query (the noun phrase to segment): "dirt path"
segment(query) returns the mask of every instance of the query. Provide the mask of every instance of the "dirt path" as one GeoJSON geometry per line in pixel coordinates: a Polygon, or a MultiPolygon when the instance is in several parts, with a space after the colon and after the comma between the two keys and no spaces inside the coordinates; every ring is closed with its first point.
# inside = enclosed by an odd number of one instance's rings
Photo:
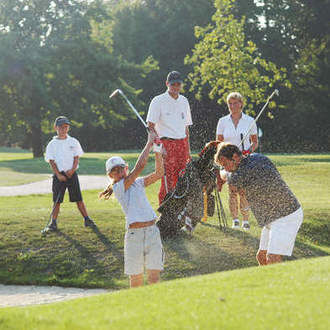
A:
{"type": "Polygon", "coordinates": [[[44,304],[56,302],[78,298],[101,294],[107,293],[109,291],[102,289],[89,289],[71,288],[67,288],[52,286],[29,286],[7,285],[0,285],[0,307],[21,306],[33,305],[38,304],[44,304]]]}
{"type": "MultiPolygon", "coordinates": [[[[27,184],[16,186],[4,187],[0,187],[0,196],[14,196],[23,195],[38,194],[42,194],[51,193],[52,181],[51,177],[48,179],[44,180],[27,184]]],[[[79,179],[82,190],[101,189],[107,187],[108,181],[105,176],[80,175],[79,174],[79,179]]]]}

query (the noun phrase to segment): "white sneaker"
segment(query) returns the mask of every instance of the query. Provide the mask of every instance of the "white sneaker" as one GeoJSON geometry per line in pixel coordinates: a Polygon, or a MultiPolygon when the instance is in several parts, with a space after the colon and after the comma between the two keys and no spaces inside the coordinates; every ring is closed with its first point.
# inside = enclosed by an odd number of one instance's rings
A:
{"type": "Polygon", "coordinates": [[[240,227],[240,221],[238,219],[234,219],[236,220],[233,220],[232,224],[232,228],[235,229],[239,229],[240,227]]]}

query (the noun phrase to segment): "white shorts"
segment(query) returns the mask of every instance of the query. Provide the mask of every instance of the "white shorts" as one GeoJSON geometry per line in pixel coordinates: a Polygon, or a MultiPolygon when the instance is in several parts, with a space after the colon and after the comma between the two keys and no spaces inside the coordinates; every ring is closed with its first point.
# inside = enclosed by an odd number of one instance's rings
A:
{"type": "Polygon", "coordinates": [[[130,275],[136,275],[144,272],[144,267],[149,270],[163,270],[164,258],[164,253],[158,226],[152,224],[152,226],[141,228],[134,228],[126,230],[124,249],[124,262],[125,274],[130,275]]]}
{"type": "Polygon", "coordinates": [[[291,256],[294,246],[296,237],[303,220],[303,212],[301,206],[297,211],[284,217],[278,219],[263,227],[260,239],[259,250],[267,250],[267,254],[273,254],[291,256]]]}

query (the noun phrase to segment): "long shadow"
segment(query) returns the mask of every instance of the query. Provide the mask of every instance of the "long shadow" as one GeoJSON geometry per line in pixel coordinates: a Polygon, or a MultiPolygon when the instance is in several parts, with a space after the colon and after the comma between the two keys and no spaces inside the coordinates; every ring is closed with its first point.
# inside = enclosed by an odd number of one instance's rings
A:
{"type": "Polygon", "coordinates": [[[115,244],[110,241],[98,228],[99,227],[93,227],[92,229],[93,231],[97,236],[99,240],[103,243],[106,248],[106,252],[111,252],[116,258],[122,262],[123,262],[124,258],[124,253],[119,250],[118,249],[115,244]]]}
{"type": "MultiPolygon", "coordinates": [[[[206,242],[195,236],[190,236],[182,234],[173,238],[164,240],[163,243],[166,253],[177,255],[186,265],[186,267],[181,266],[180,269],[185,268],[184,274],[180,274],[176,271],[175,266],[177,264],[171,265],[166,265],[165,274],[167,270],[171,278],[181,277],[183,276],[204,274],[246,267],[255,266],[256,262],[254,259],[237,257],[227,252],[221,248],[221,242],[217,241],[213,244],[206,242]]],[[[177,258],[171,258],[172,260],[176,260],[176,264],[178,262],[177,258]]]]}
{"type": "MultiPolygon", "coordinates": [[[[284,257],[290,260],[308,257],[327,256],[330,254],[320,249],[302,242],[298,237],[296,241],[293,255],[292,257],[284,257]]],[[[257,250],[259,246],[259,239],[246,232],[229,228],[226,228],[225,234],[230,235],[238,239],[243,240],[247,244],[255,246],[257,250]]],[[[216,227],[216,226],[209,224],[203,224],[206,226],[216,227]]],[[[219,227],[216,228],[219,229],[219,227]]]]}
{"type": "Polygon", "coordinates": [[[96,265],[97,267],[101,266],[101,265],[94,256],[89,250],[89,249],[85,247],[78,241],[70,236],[59,230],[55,233],[59,236],[63,238],[80,253],[81,256],[88,257],[88,262],[90,262],[94,268],[96,265]]]}
{"type": "Polygon", "coordinates": [[[290,257],[288,257],[289,260],[293,260],[302,258],[306,258],[324,256],[329,256],[330,254],[316,247],[308,245],[300,240],[298,238],[295,243],[294,254],[290,257]]]}
{"type": "MultiPolygon", "coordinates": [[[[101,262],[96,259],[92,251],[85,247],[78,241],[70,236],[61,231],[56,231],[57,235],[63,238],[80,253],[81,257],[85,258],[87,259],[88,267],[95,270],[96,272],[100,273],[104,273],[104,270],[107,266],[101,262]]],[[[106,284],[110,287],[116,288],[118,286],[117,285],[114,280],[121,277],[122,276],[122,272],[121,270],[119,271],[111,274],[111,278],[107,278],[108,284],[106,284]]],[[[122,260],[119,260],[119,263],[122,264],[122,260]]],[[[113,249],[111,252],[113,253],[113,249]]]]}

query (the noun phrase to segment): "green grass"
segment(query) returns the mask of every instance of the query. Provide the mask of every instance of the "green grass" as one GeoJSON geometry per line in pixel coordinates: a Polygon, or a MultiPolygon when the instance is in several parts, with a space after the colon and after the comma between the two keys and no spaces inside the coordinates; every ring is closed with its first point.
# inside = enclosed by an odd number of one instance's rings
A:
{"type": "Polygon", "coordinates": [[[150,287],[128,290],[55,304],[20,308],[6,308],[0,310],[0,321],[1,329],[108,329],[265,329],[330,329],[329,315],[330,305],[329,301],[330,257],[324,257],[279,264],[271,266],[245,269],[218,273],[161,283],[150,287]]]}
{"type": "MultiPolygon", "coordinates": [[[[20,149],[12,151],[12,148],[0,148],[0,186],[11,186],[35,182],[47,178],[52,172],[48,163],[45,162],[44,158],[39,158],[33,159],[31,152],[24,152],[20,149]]],[[[99,175],[104,175],[105,171],[105,161],[112,156],[119,155],[125,158],[131,168],[133,167],[138,156],[138,151],[127,151],[123,152],[117,151],[116,152],[102,153],[87,153],[81,158],[79,172],[80,174],[99,175]]],[[[150,160],[143,173],[149,173],[152,169],[154,157],[152,154],[150,160]]]]}
{"type": "MultiPolygon", "coordinates": [[[[38,195],[15,197],[0,197],[0,282],[10,284],[40,284],[85,287],[101,287],[115,289],[122,289],[128,286],[127,278],[123,274],[123,253],[124,219],[122,211],[117,201],[113,198],[109,201],[101,201],[97,199],[98,191],[84,191],[83,195],[90,215],[98,225],[98,230],[84,229],[82,220],[74,204],[64,202],[59,218],[59,232],[45,237],[40,236],[40,231],[47,222],[52,204],[50,195],[38,195]]],[[[252,227],[249,233],[229,229],[224,233],[219,230],[217,217],[213,216],[205,225],[199,225],[191,238],[183,236],[165,241],[166,263],[162,279],[167,280],[253,266],[257,265],[255,254],[258,248],[260,230],[252,216],[252,227]]],[[[302,204],[305,216],[297,241],[292,259],[330,255],[330,227],[329,223],[330,213],[329,195],[330,179],[330,155],[276,155],[271,157],[277,164],[280,171],[302,204]]],[[[81,169],[85,166],[83,161],[90,161],[88,168],[93,174],[99,166],[103,168],[105,160],[110,154],[88,154],[82,160],[81,169]]],[[[157,195],[159,183],[147,188],[147,195],[153,207],[157,209],[157,195]]],[[[122,154],[132,165],[136,158],[136,152],[122,154]]],[[[226,185],[221,195],[228,216],[227,191],[226,185]]],[[[146,171],[153,167],[151,160],[146,171]]],[[[39,160],[27,160],[32,163],[39,160]]]]}

